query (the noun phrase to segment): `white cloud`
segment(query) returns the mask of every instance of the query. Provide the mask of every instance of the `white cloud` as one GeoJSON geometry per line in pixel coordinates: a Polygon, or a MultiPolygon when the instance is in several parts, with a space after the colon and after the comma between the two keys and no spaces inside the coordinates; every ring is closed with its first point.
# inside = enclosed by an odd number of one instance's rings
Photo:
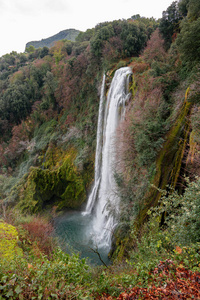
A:
{"type": "Polygon", "coordinates": [[[5,7],[5,0],[0,0],[0,5],[1,13],[5,7]]]}
{"type": "Polygon", "coordinates": [[[46,9],[50,11],[65,13],[65,12],[70,10],[70,6],[66,1],[60,0],[47,0],[45,4],[44,2],[44,9],[46,9]]]}
{"type": "Polygon", "coordinates": [[[41,13],[54,12],[52,13],[60,12],[64,12],[69,9],[69,5],[66,1],[62,0],[10,0],[0,0],[0,8],[2,8],[3,12],[3,13],[12,14],[18,14],[23,16],[28,15],[37,15],[41,13]]]}

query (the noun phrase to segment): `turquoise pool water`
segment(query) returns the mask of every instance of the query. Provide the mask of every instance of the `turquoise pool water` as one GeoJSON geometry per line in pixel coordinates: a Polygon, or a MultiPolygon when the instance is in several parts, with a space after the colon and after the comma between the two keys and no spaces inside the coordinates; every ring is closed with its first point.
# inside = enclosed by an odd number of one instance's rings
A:
{"type": "Polygon", "coordinates": [[[78,211],[74,211],[72,212],[67,212],[61,216],[57,217],[54,221],[55,231],[57,237],[58,237],[61,248],[68,253],[77,252],[79,253],[81,258],[88,258],[90,263],[93,265],[101,265],[102,263],[97,253],[92,250],[97,250],[100,255],[102,260],[108,265],[110,261],[108,257],[108,253],[109,249],[105,248],[98,248],[93,240],[96,238],[92,238],[91,225],[92,218],[91,215],[82,215],[82,213],[78,211]]]}

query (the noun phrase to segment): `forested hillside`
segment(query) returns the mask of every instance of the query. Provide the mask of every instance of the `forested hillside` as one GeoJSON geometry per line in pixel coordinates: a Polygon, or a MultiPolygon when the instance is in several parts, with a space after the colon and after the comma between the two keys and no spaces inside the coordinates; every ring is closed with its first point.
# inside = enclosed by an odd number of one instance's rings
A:
{"type": "Polygon", "coordinates": [[[200,299],[200,196],[200,53],[200,2],[195,0],[182,0],[171,3],[159,21],[134,15],[130,19],[101,23],[95,27],[79,34],[74,42],[66,40],[59,41],[51,48],[30,48],[24,53],[13,52],[0,57],[0,238],[0,281],[1,299],[154,299],[200,299]],[[53,237],[53,218],[67,209],[80,209],[86,202],[94,177],[96,136],[100,91],[103,74],[106,74],[106,93],[117,69],[129,65],[133,74],[128,88],[132,96],[127,104],[125,117],[117,130],[116,138],[117,166],[115,177],[120,206],[118,225],[113,235],[113,243],[110,255],[112,262],[111,266],[92,267],[76,254],[70,255],[63,252],[53,237]]]}

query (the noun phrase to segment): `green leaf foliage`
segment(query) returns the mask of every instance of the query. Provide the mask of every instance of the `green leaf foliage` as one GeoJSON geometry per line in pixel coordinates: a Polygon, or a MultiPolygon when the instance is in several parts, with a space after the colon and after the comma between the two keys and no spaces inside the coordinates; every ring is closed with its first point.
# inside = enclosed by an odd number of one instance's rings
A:
{"type": "Polygon", "coordinates": [[[7,261],[11,261],[14,259],[15,255],[22,255],[21,250],[18,246],[17,244],[18,240],[18,233],[15,227],[0,220],[0,241],[1,239],[0,246],[0,262],[2,258],[3,259],[6,259],[7,261]]]}
{"type": "Polygon", "coordinates": [[[200,25],[200,18],[198,18],[198,19],[192,22],[188,21],[189,20],[184,20],[181,25],[181,31],[177,39],[177,44],[183,60],[186,64],[187,63],[189,68],[193,67],[200,62],[200,58],[199,54],[200,48],[200,29],[199,31],[200,25]]]}
{"type": "Polygon", "coordinates": [[[30,86],[26,83],[22,84],[11,84],[4,94],[3,93],[3,97],[0,100],[0,118],[3,120],[7,120],[10,122],[18,123],[22,120],[26,118],[27,115],[31,112],[31,108],[34,101],[32,97],[32,90],[30,86]]]}
{"type": "Polygon", "coordinates": [[[179,11],[178,1],[173,1],[171,5],[168,7],[166,11],[163,11],[162,17],[160,21],[159,28],[160,31],[165,41],[165,44],[167,49],[169,48],[171,44],[173,39],[173,35],[179,32],[179,27],[181,19],[183,18],[179,11]]]}

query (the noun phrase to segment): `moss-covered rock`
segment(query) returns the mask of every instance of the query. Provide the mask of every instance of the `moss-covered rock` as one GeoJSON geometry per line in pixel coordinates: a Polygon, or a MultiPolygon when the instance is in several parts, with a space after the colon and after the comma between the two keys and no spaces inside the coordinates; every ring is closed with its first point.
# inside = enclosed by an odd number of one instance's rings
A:
{"type": "Polygon", "coordinates": [[[84,179],[83,175],[77,170],[73,163],[75,155],[75,150],[71,150],[63,156],[62,152],[59,156],[57,151],[52,154],[48,153],[45,164],[44,164],[43,168],[35,167],[31,167],[29,175],[25,184],[21,189],[19,195],[19,201],[18,205],[23,211],[27,211],[36,212],[50,205],[56,205],[59,210],[65,208],[76,208],[80,206],[86,198],[86,191],[84,179]],[[44,166],[49,168],[45,169],[44,166]]]}
{"type": "Polygon", "coordinates": [[[184,155],[190,132],[190,114],[192,103],[187,101],[188,93],[188,88],[185,95],[185,100],[181,108],[177,118],[174,124],[171,129],[166,136],[166,140],[157,158],[156,163],[156,173],[152,181],[153,185],[148,192],[145,197],[145,209],[141,212],[139,217],[138,224],[141,224],[146,216],[149,208],[157,204],[161,196],[160,190],[166,189],[166,186],[169,185],[174,188],[176,187],[178,179],[179,178],[184,155]]]}

